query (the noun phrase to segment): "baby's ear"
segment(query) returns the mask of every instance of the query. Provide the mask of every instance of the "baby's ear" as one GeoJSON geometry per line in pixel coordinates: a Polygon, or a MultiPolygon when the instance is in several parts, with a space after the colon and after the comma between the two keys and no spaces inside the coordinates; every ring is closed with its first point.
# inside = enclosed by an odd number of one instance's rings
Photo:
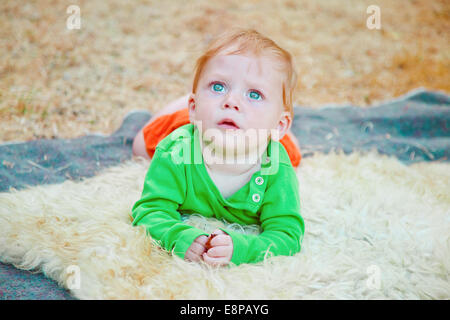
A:
{"type": "Polygon", "coordinates": [[[196,94],[192,93],[189,95],[188,102],[189,119],[191,123],[194,123],[195,117],[195,95],[196,94]]]}
{"type": "Polygon", "coordinates": [[[285,111],[284,110],[280,116],[280,119],[276,128],[277,129],[279,133],[278,138],[273,136],[274,140],[278,141],[281,140],[288,131],[289,130],[292,123],[292,120],[290,112],[285,111]]]}
{"type": "Polygon", "coordinates": [[[195,95],[194,93],[190,93],[188,99],[188,103],[189,109],[195,109],[195,95]]]}

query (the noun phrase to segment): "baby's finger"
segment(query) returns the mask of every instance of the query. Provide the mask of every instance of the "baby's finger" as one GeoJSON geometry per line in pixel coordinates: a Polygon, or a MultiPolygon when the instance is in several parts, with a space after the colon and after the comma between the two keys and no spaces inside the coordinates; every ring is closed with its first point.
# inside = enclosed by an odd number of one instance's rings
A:
{"type": "Polygon", "coordinates": [[[219,235],[223,234],[227,234],[225,232],[220,229],[216,229],[211,233],[214,234],[219,235]]]}
{"type": "Polygon", "coordinates": [[[215,266],[227,265],[228,264],[228,260],[225,258],[216,258],[208,256],[208,254],[206,253],[203,254],[203,259],[207,264],[215,266]]]}
{"type": "Polygon", "coordinates": [[[215,258],[222,257],[226,257],[230,256],[231,251],[229,246],[217,246],[208,250],[207,253],[209,257],[217,257],[215,258]]]}
{"type": "Polygon", "coordinates": [[[193,242],[189,249],[194,253],[200,256],[205,250],[204,246],[196,242],[193,242]]]}
{"type": "Polygon", "coordinates": [[[201,255],[197,255],[197,254],[188,249],[186,253],[184,258],[186,259],[184,260],[193,261],[200,261],[201,259],[201,255]]]}
{"type": "Polygon", "coordinates": [[[213,238],[210,243],[212,247],[219,246],[226,246],[231,244],[232,242],[232,240],[230,236],[225,234],[226,235],[218,235],[213,238]]]}
{"type": "Polygon", "coordinates": [[[202,235],[198,237],[193,241],[196,242],[204,246],[205,246],[206,243],[208,239],[208,237],[204,235],[202,235]]]}

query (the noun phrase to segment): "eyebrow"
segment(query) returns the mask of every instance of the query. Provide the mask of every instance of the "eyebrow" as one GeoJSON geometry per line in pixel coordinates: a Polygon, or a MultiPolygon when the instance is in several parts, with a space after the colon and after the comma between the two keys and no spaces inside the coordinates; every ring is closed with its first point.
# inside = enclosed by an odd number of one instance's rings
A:
{"type": "Polygon", "coordinates": [[[208,78],[224,78],[228,79],[228,75],[221,74],[217,73],[214,73],[210,75],[209,74],[208,78]]]}

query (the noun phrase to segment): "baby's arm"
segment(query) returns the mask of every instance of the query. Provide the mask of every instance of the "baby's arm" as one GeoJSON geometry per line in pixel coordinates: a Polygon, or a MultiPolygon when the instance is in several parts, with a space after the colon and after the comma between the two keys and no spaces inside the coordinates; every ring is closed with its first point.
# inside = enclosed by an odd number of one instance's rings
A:
{"type": "Polygon", "coordinates": [[[202,235],[207,236],[208,234],[201,230],[192,226],[187,225],[181,221],[181,217],[178,211],[179,207],[184,201],[186,193],[186,185],[184,168],[182,164],[175,164],[172,160],[170,152],[158,147],[151,163],[145,179],[144,186],[141,199],[136,202],[132,209],[133,225],[143,225],[154,240],[158,241],[162,247],[184,259],[185,254],[188,249],[198,237],[202,235]]]}

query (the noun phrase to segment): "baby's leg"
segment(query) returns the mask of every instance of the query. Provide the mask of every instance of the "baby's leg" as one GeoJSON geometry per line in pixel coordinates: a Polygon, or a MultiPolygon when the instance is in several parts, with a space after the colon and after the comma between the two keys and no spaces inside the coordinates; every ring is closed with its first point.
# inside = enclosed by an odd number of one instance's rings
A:
{"type": "Polygon", "coordinates": [[[298,149],[300,149],[299,144],[297,137],[293,134],[291,130],[289,129],[287,133],[287,134],[291,139],[294,143],[298,149]]]}
{"type": "Polygon", "coordinates": [[[147,152],[143,132],[143,128],[152,122],[160,116],[173,113],[180,110],[188,107],[188,100],[189,94],[177,99],[171,102],[163,108],[154,114],[150,119],[138,133],[134,139],[132,149],[133,155],[137,156],[141,156],[147,159],[151,159],[150,158],[147,152]]]}

